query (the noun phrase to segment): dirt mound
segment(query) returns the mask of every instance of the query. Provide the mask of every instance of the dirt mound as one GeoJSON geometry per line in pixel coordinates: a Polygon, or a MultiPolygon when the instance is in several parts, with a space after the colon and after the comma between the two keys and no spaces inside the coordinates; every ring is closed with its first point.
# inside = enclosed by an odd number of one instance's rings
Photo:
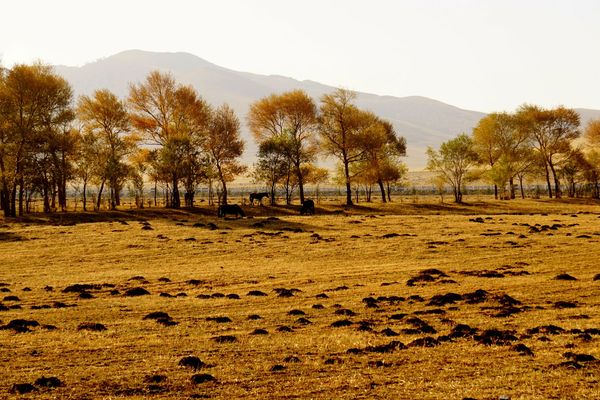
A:
{"type": "Polygon", "coordinates": [[[136,287],[134,288],[128,289],[123,295],[123,296],[128,297],[134,297],[146,295],[150,295],[150,292],[145,289],[141,287],[136,287]]]}
{"type": "Polygon", "coordinates": [[[179,366],[196,370],[206,367],[206,364],[199,358],[195,356],[186,356],[182,358],[181,358],[179,362],[178,363],[179,366]]]}
{"type": "Polygon", "coordinates": [[[80,331],[85,330],[90,331],[94,331],[98,332],[107,330],[106,326],[100,323],[96,323],[86,322],[80,324],[77,329],[80,331]]]}

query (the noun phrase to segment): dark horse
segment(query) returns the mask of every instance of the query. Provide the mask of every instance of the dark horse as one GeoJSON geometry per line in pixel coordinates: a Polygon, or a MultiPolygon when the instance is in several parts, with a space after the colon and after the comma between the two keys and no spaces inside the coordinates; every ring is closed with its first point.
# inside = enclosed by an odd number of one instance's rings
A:
{"type": "Polygon", "coordinates": [[[262,192],[258,193],[254,192],[255,193],[250,193],[249,198],[249,200],[252,205],[254,204],[254,200],[258,200],[259,204],[262,205],[262,199],[265,197],[269,198],[269,193],[267,192],[262,192]]]}
{"type": "Polygon", "coordinates": [[[223,204],[218,207],[218,216],[219,218],[224,217],[228,214],[243,217],[245,217],[245,214],[240,206],[236,204],[223,204]]]}
{"type": "Polygon", "coordinates": [[[302,205],[300,212],[301,215],[308,215],[306,214],[314,215],[315,211],[315,206],[313,200],[308,199],[310,200],[305,200],[302,205]]]}

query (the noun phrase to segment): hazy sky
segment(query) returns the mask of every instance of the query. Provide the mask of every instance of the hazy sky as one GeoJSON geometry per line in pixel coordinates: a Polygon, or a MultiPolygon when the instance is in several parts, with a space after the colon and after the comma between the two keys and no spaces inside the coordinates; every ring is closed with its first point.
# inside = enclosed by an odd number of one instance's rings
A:
{"type": "Polygon", "coordinates": [[[380,1],[322,0],[226,0],[211,1],[57,0],[9,0],[2,3],[0,18],[0,57],[4,66],[40,59],[51,64],[79,65],[129,49],[156,51],[186,51],[227,68],[255,73],[284,75],[377,94],[399,96],[422,95],[464,108],[485,111],[511,110],[525,102],[551,106],[562,104],[571,107],[600,108],[600,0],[553,1],[549,0],[448,0],[380,1]]]}

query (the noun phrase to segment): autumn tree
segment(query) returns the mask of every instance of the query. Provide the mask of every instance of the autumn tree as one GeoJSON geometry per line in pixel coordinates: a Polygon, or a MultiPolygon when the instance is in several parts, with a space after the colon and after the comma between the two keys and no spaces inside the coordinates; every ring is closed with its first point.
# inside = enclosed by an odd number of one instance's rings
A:
{"type": "Polygon", "coordinates": [[[130,173],[129,177],[135,196],[135,203],[138,208],[144,208],[144,190],[145,176],[150,167],[151,157],[151,150],[144,148],[137,148],[129,157],[130,173]]]}
{"type": "Polygon", "coordinates": [[[0,195],[3,199],[4,212],[6,216],[14,216],[23,214],[26,186],[32,172],[41,167],[39,161],[45,164],[43,169],[48,173],[42,178],[44,182],[61,193],[60,203],[64,208],[66,201],[67,159],[66,153],[61,155],[53,152],[71,151],[59,141],[64,133],[71,130],[66,127],[73,118],[71,107],[72,91],[68,83],[62,78],[55,74],[51,67],[40,64],[28,65],[20,64],[7,71],[0,82],[0,195]],[[62,171],[55,168],[62,168],[60,163],[52,163],[52,157],[58,157],[64,162],[62,171]],[[55,143],[47,142],[56,139],[55,143]]]}
{"type": "Polygon", "coordinates": [[[585,129],[584,136],[586,140],[589,145],[596,148],[600,148],[600,119],[596,119],[594,120],[590,120],[587,125],[585,129]]]}
{"type": "Polygon", "coordinates": [[[119,202],[119,194],[124,180],[129,174],[126,157],[133,152],[136,146],[137,137],[130,132],[130,120],[124,103],[108,90],[96,90],[92,96],[81,96],[78,102],[77,113],[82,125],[83,134],[92,136],[95,140],[91,138],[86,139],[94,142],[94,148],[100,153],[95,157],[96,161],[101,163],[96,170],[101,182],[97,199],[97,208],[99,208],[104,185],[107,181],[110,189],[111,209],[115,209],[119,202]]]}
{"type": "Polygon", "coordinates": [[[322,139],[323,149],[326,154],[333,156],[339,160],[342,167],[346,190],[346,205],[352,205],[352,194],[350,164],[364,160],[364,149],[359,146],[361,133],[368,119],[352,102],[356,97],[355,93],[344,89],[339,89],[332,93],[324,95],[321,99],[320,116],[319,120],[320,124],[319,131],[322,139]]]}
{"type": "Polygon", "coordinates": [[[382,196],[382,202],[387,202],[385,186],[386,182],[394,181],[400,178],[397,174],[401,171],[400,163],[400,157],[406,156],[406,142],[404,138],[397,135],[391,123],[381,119],[373,114],[368,112],[362,112],[364,121],[363,128],[360,132],[358,142],[358,147],[364,151],[364,166],[365,170],[364,175],[369,183],[374,183],[378,185],[382,196]]]}
{"type": "Polygon", "coordinates": [[[304,203],[304,190],[305,178],[302,173],[304,165],[315,160],[317,149],[316,142],[317,120],[317,108],[313,100],[304,92],[300,90],[295,90],[278,95],[273,94],[258,101],[251,105],[248,115],[248,124],[255,138],[259,144],[268,140],[277,140],[281,145],[279,149],[291,165],[290,169],[295,176],[299,189],[300,201],[304,203]]]}
{"type": "Polygon", "coordinates": [[[252,178],[255,183],[263,183],[269,188],[271,205],[276,205],[276,186],[285,178],[288,168],[288,163],[284,152],[280,146],[282,146],[276,138],[270,138],[259,143],[258,156],[258,160],[254,165],[252,173],[252,178]]]}
{"type": "MultiPolygon", "coordinates": [[[[128,102],[131,110],[131,120],[133,127],[142,134],[146,142],[159,148],[160,154],[158,159],[165,164],[164,169],[168,170],[172,186],[171,207],[180,208],[179,184],[186,171],[196,174],[196,169],[184,167],[196,161],[206,137],[211,108],[197,94],[191,86],[184,86],[177,84],[171,75],[155,71],[149,74],[143,83],[131,85],[128,102]]],[[[188,197],[193,198],[193,193],[188,193],[188,197]]]]}
{"type": "Polygon", "coordinates": [[[557,164],[571,152],[571,142],[580,136],[579,126],[580,122],[580,115],[574,110],[563,107],[547,110],[537,106],[525,105],[520,107],[516,115],[519,124],[519,128],[531,137],[535,148],[543,161],[549,197],[553,196],[550,177],[552,176],[554,183],[554,193],[556,197],[561,197],[561,190],[557,164]]]}
{"type": "Polygon", "coordinates": [[[477,161],[477,155],[473,150],[473,143],[471,138],[464,133],[459,135],[455,138],[441,144],[439,150],[437,151],[430,147],[427,150],[428,161],[427,165],[427,169],[434,172],[452,186],[454,197],[456,203],[461,203],[463,194],[462,189],[469,170],[477,161]]]}
{"type": "Polygon", "coordinates": [[[239,159],[243,153],[244,149],[244,142],[240,136],[240,124],[239,120],[232,109],[226,103],[214,111],[209,124],[208,136],[205,142],[205,148],[208,155],[217,172],[223,191],[222,203],[227,205],[227,182],[231,181],[238,175],[243,173],[247,168],[239,163],[239,159]]]}
{"type": "Polygon", "coordinates": [[[87,201],[88,185],[97,177],[102,176],[100,170],[102,165],[105,165],[105,160],[100,161],[103,157],[100,148],[99,138],[92,132],[85,132],[77,130],[76,151],[74,170],[75,177],[79,179],[83,185],[82,192],[83,210],[87,212],[87,201]]]}

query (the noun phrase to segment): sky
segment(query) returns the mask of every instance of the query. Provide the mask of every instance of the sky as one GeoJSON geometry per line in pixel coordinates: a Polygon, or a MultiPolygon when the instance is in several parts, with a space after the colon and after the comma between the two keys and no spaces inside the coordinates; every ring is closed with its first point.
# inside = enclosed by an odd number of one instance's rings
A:
{"type": "Polygon", "coordinates": [[[545,107],[564,106],[600,109],[600,0],[497,0],[300,0],[166,0],[162,1],[146,0],[11,0],[2,3],[0,18],[0,60],[4,67],[41,60],[46,63],[78,66],[130,49],[172,52],[189,52],[215,64],[234,70],[312,80],[353,90],[391,96],[425,96],[462,108],[486,112],[511,111],[523,103],[534,103],[545,107]]]}

